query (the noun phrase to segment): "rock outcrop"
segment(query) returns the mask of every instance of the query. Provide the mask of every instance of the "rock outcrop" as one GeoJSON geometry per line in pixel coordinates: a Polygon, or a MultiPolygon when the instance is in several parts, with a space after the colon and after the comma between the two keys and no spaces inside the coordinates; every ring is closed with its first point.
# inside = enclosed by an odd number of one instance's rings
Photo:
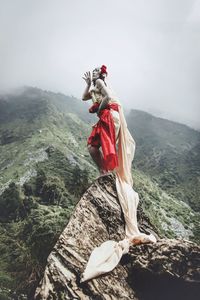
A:
{"type": "MultiPolygon", "coordinates": [[[[120,263],[113,271],[109,273],[84,283],[80,283],[81,276],[90,255],[95,246],[99,246],[103,241],[110,240],[118,241],[123,239],[125,235],[123,214],[117,198],[115,183],[115,178],[113,175],[97,178],[84,194],[76,206],[68,224],[59,239],[49,257],[43,278],[36,290],[35,299],[102,299],[110,300],[119,299],[169,300],[190,299],[198,299],[200,286],[200,270],[199,265],[200,251],[200,247],[188,241],[180,240],[158,239],[158,243],[134,246],[130,248],[130,252],[122,257],[120,263]]],[[[156,235],[156,230],[144,213],[139,204],[138,213],[138,219],[141,231],[148,233],[152,232],[156,235]]]]}

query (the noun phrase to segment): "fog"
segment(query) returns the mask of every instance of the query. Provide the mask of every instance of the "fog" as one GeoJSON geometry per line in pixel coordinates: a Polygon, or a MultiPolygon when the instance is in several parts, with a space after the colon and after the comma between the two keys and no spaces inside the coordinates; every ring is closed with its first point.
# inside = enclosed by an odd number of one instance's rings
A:
{"type": "Polygon", "coordinates": [[[144,110],[158,116],[186,124],[200,130],[200,103],[199,99],[200,89],[200,1],[184,0],[73,0],[0,0],[0,91],[4,92],[17,87],[27,85],[75,96],[81,100],[82,94],[85,87],[85,82],[82,78],[85,71],[91,71],[96,67],[105,64],[108,70],[108,82],[113,88],[125,109],[131,108],[144,110]]]}

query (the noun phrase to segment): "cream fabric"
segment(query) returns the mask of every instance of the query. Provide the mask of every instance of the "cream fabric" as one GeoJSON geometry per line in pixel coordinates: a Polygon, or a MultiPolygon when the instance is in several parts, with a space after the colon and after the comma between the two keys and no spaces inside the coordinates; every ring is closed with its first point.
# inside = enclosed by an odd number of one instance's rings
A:
{"type": "Polygon", "coordinates": [[[122,108],[119,106],[120,127],[119,140],[118,152],[119,166],[116,171],[119,177],[122,180],[126,182],[132,186],[133,182],[131,170],[132,162],[135,154],[135,150],[136,144],[127,127],[127,125],[122,108]]]}
{"type": "Polygon", "coordinates": [[[124,214],[125,222],[125,236],[124,240],[118,242],[110,240],[102,243],[100,246],[95,248],[92,252],[89,259],[82,277],[81,282],[91,279],[105,273],[112,271],[118,264],[123,254],[128,253],[130,245],[133,245],[138,243],[143,243],[156,242],[156,238],[152,234],[148,235],[140,232],[137,223],[137,208],[139,201],[139,197],[132,187],[133,182],[131,170],[132,161],[134,157],[136,144],[127,127],[127,125],[121,106],[119,106],[119,111],[118,118],[114,118],[115,126],[119,128],[119,120],[120,123],[118,150],[119,167],[115,170],[116,174],[116,185],[118,197],[124,214]]]}
{"type": "Polygon", "coordinates": [[[110,111],[112,115],[115,127],[115,131],[116,143],[118,145],[119,140],[120,124],[120,119],[119,112],[116,111],[112,109],[110,109],[110,111]]]}

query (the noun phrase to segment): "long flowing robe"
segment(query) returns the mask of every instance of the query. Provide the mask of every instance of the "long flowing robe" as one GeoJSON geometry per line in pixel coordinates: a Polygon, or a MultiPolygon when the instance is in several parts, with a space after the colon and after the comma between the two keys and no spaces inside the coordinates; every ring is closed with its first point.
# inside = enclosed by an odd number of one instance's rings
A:
{"type": "Polygon", "coordinates": [[[135,152],[135,148],[136,144],[127,127],[127,125],[122,108],[118,105],[119,118],[113,118],[109,109],[107,113],[112,119],[116,130],[119,128],[119,134],[114,138],[118,140],[118,148],[117,153],[118,163],[114,170],[116,174],[116,185],[118,197],[122,208],[125,220],[125,238],[121,241],[113,241],[111,240],[103,242],[99,247],[94,248],[89,258],[84,273],[83,271],[81,282],[87,281],[100,275],[111,271],[117,266],[123,254],[128,253],[130,245],[133,245],[135,240],[142,243],[156,242],[155,236],[151,234],[150,235],[140,232],[137,223],[137,208],[139,201],[139,195],[132,187],[133,183],[131,167],[135,152]]]}

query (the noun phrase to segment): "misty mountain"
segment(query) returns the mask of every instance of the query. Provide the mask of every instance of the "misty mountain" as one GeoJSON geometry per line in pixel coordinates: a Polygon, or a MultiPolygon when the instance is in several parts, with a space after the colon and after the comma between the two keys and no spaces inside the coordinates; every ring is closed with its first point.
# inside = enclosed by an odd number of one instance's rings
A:
{"type": "Polygon", "coordinates": [[[147,174],[159,184],[166,191],[189,204],[194,209],[199,211],[200,207],[199,195],[200,193],[200,186],[199,182],[200,178],[200,132],[193,129],[185,125],[153,116],[149,113],[137,110],[132,110],[127,117],[127,122],[130,130],[135,139],[136,143],[135,166],[147,174]]]}
{"type": "MultiPolygon", "coordinates": [[[[45,267],[47,257],[62,231],[66,225],[75,206],[80,197],[98,174],[97,170],[87,151],[87,139],[91,130],[91,126],[98,118],[88,113],[89,103],[61,94],[30,87],[22,89],[15,94],[0,96],[0,250],[2,254],[0,260],[0,280],[3,284],[4,290],[0,294],[9,295],[9,289],[32,294],[45,267]]],[[[200,241],[198,218],[199,203],[197,198],[199,189],[199,133],[184,125],[155,117],[143,111],[133,110],[126,116],[129,128],[136,142],[136,151],[133,166],[134,189],[138,192],[144,211],[156,228],[161,236],[170,238],[177,237],[200,241]]]]}

